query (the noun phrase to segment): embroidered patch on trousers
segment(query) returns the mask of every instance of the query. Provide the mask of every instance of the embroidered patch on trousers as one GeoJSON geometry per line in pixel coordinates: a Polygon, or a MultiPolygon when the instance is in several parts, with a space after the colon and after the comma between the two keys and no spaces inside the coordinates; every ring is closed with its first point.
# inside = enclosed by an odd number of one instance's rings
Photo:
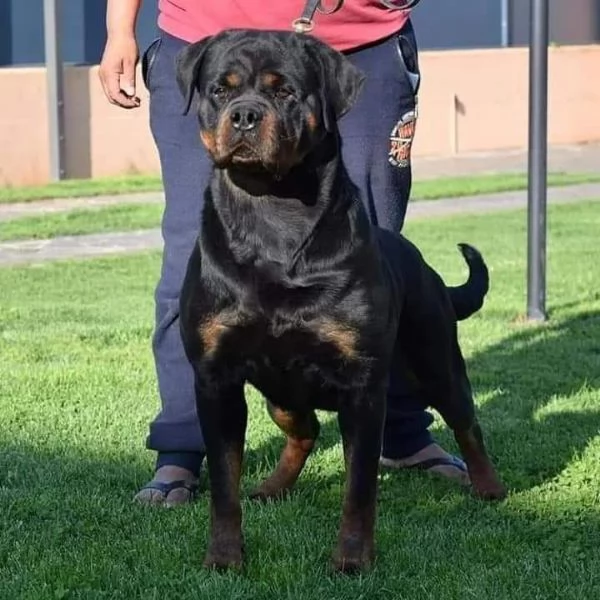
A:
{"type": "Polygon", "coordinates": [[[390,149],[388,157],[390,163],[394,166],[404,168],[409,166],[410,162],[412,145],[416,129],[417,115],[417,110],[411,110],[404,114],[392,130],[390,137],[390,149]]]}

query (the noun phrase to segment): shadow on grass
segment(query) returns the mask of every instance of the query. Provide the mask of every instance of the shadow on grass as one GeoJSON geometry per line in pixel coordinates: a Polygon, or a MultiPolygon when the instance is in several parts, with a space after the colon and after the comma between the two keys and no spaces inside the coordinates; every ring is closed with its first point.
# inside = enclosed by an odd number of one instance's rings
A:
{"type": "MultiPolygon", "coordinates": [[[[585,389],[592,395],[600,386],[600,313],[586,313],[541,326],[524,326],[500,342],[472,356],[468,365],[476,393],[491,396],[478,410],[491,453],[511,490],[520,491],[534,487],[554,478],[575,458],[579,456],[600,430],[600,409],[590,403],[578,405],[569,397],[585,398],[585,389]]],[[[148,462],[143,455],[104,457],[98,460],[82,455],[72,460],[67,459],[70,451],[60,452],[37,450],[15,441],[0,438],[1,454],[0,486],[23,485],[28,488],[34,479],[51,495],[52,489],[57,497],[64,498],[68,489],[91,490],[99,496],[117,496],[127,500],[148,477],[148,462]],[[62,474],[57,478],[46,475],[54,471],[62,474]],[[18,465],[18,470],[11,469],[11,465],[18,465]]],[[[244,489],[251,488],[276,463],[283,443],[282,436],[273,423],[272,433],[265,442],[248,450],[245,456],[244,489]]],[[[331,477],[307,470],[298,483],[299,493],[314,486],[314,476],[324,485],[342,483],[344,478],[340,449],[339,469],[331,477]]],[[[324,452],[340,443],[337,421],[333,419],[322,425],[317,452],[324,452]]],[[[454,447],[450,431],[443,427],[436,431],[436,435],[447,448],[454,447]]],[[[394,473],[390,477],[405,480],[423,475],[394,473]]],[[[448,491],[447,484],[435,481],[434,487],[439,484],[441,493],[448,491]]]]}
{"type": "Polygon", "coordinates": [[[200,567],[207,541],[208,513],[206,500],[179,511],[141,509],[131,502],[131,482],[147,475],[145,466],[132,457],[88,458],[83,448],[66,454],[39,451],[25,445],[10,445],[1,440],[2,466],[17,464],[16,473],[0,484],[0,583],[8,597],[20,600],[44,598],[226,598],[326,597],[336,600],[351,598],[460,598],[467,587],[475,597],[517,598],[589,598],[597,577],[595,553],[600,535],[600,520],[591,508],[577,514],[577,518],[553,504],[528,510],[508,503],[489,506],[453,492],[444,482],[425,481],[417,476],[387,477],[382,487],[377,528],[377,560],[375,570],[360,578],[332,577],[328,565],[339,522],[340,492],[334,485],[328,490],[305,482],[293,499],[264,507],[244,503],[246,566],[244,576],[209,574],[200,567]],[[566,576],[558,580],[548,575],[558,570],[566,576]],[[408,596],[391,594],[401,588],[408,596]]]}
{"type": "MultiPolygon", "coordinates": [[[[584,450],[588,444],[600,431],[600,407],[588,403],[581,406],[574,403],[570,396],[585,397],[585,389],[591,394],[600,388],[600,313],[591,312],[539,326],[524,325],[514,333],[471,357],[468,366],[475,392],[490,397],[478,411],[490,451],[509,487],[517,491],[534,487],[553,478],[584,450]]],[[[127,496],[148,479],[148,458],[137,454],[126,459],[115,457],[116,466],[112,468],[109,461],[99,473],[94,459],[81,458],[77,476],[85,478],[76,482],[77,487],[93,486],[100,481],[114,495],[115,489],[127,496]]],[[[245,456],[245,487],[255,485],[268,469],[276,464],[283,444],[283,437],[273,423],[272,431],[267,440],[247,450],[245,456]]],[[[10,479],[10,455],[16,453],[15,462],[28,465],[26,471],[31,475],[43,461],[61,461],[61,456],[37,456],[35,451],[8,440],[0,441],[6,471],[0,474],[0,484],[10,479]]],[[[322,453],[341,443],[336,418],[322,424],[317,451],[322,453]]],[[[444,426],[434,433],[447,449],[455,448],[451,433],[444,426]]],[[[298,487],[310,485],[310,469],[298,481],[298,487]]],[[[343,466],[340,449],[339,481],[343,481],[343,466]]],[[[53,485],[49,479],[44,485],[53,485]]],[[[402,478],[415,476],[402,474],[402,478]]]]}
{"type": "MultiPolygon", "coordinates": [[[[376,571],[360,580],[329,578],[326,566],[337,530],[344,477],[342,459],[323,470],[308,468],[291,499],[278,505],[245,507],[248,578],[210,577],[198,567],[207,542],[208,512],[205,499],[181,511],[141,510],[130,501],[134,491],[149,477],[149,458],[138,451],[125,456],[118,448],[107,448],[103,456],[91,456],[84,447],[53,447],[37,441],[7,439],[0,426],[0,565],[6,565],[4,581],[13,598],[39,598],[39,585],[54,597],[64,597],[64,590],[84,590],[67,597],[91,597],[102,588],[114,598],[139,597],[143,588],[154,598],[158,592],[174,592],[177,597],[224,597],[224,590],[233,597],[279,598],[281,589],[306,591],[305,597],[347,598],[366,593],[363,597],[382,598],[380,587],[412,590],[423,598],[462,597],[465,587],[476,589],[474,597],[590,597],[598,569],[593,557],[600,541],[600,521],[588,495],[568,494],[568,490],[531,497],[516,495],[501,504],[486,505],[458,492],[451,484],[415,473],[390,473],[381,478],[377,532],[378,558],[376,571]],[[564,579],[548,576],[558,570],[565,573],[564,579]],[[499,585],[504,595],[498,596],[494,590],[499,585]]],[[[512,491],[525,491],[556,477],[581,453],[600,430],[600,410],[588,399],[600,386],[600,313],[587,313],[538,327],[526,326],[472,357],[469,365],[476,391],[488,398],[479,411],[491,451],[512,491]]],[[[247,451],[243,488],[248,491],[277,459],[282,440],[274,425],[266,441],[247,451]]],[[[319,452],[326,452],[340,442],[335,419],[323,425],[319,452]]],[[[451,448],[451,435],[445,427],[435,431],[443,444],[451,448]]]]}
{"type": "Polygon", "coordinates": [[[478,410],[486,436],[511,489],[520,490],[530,488],[552,479],[584,451],[589,443],[600,431],[600,404],[589,400],[600,387],[600,312],[587,312],[558,321],[536,326],[524,324],[520,330],[472,357],[468,365],[476,392],[491,394],[491,398],[478,410]]]}
{"type": "MultiPolygon", "coordinates": [[[[537,326],[525,324],[518,330],[501,341],[472,356],[468,362],[468,368],[476,395],[492,396],[478,410],[478,416],[483,428],[489,450],[510,489],[518,491],[534,487],[554,478],[600,433],[600,406],[576,406],[570,397],[586,390],[592,392],[600,388],[600,313],[591,312],[537,326]]],[[[246,471],[252,473],[263,470],[266,462],[272,467],[276,464],[284,440],[273,423],[273,434],[267,442],[246,453],[246,471]]],[[[318,444],[318,450],[326,450],[341,442],[336,419],[322,423],[318,444]]],[[[435,432],[438,439],[448,449],[456,448],[451,433],[444,427],[435,432]]],[[[340,461],[340,478],[343,479],[343,465],[340,461]]],[[[303,484],[304,474],[298,482],[299,489],[303,484]]]]}

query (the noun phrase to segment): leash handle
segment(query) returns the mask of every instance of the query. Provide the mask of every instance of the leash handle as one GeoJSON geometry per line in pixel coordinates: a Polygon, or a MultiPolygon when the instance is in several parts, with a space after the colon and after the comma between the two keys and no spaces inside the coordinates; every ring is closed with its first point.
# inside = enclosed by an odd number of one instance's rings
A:
{"type": "Polygon", "coordinates": [[[292,22],[292,27],[296,33],[309,33],[314,27],[314,15],[317,10],[321,13],[327,15],[335,13],[342,7],[344,0],[334,0],[334,4],[330,8],[326,8],[323,3],[324,0],[307,0],[303,11],[300,17],[296,19],[292,22]]]}
{"type": "MultiPolygon", "coordinates": [[[[303,11],[300,17],[296,19],[292,22],[292,28],[297,33],[310,33],[314,27],[314,15],[316,10],[325,15],[329,15],[335,13],[342,7],[344,0],[333,0],[333,5],[329,8],[324,7],[324,0],[307,0],[303,11]]],[[[421,0],[379,0],[385,7],[392,10],[408,10],[416,6],[421,0]]]]}
{"type": "Polygon", "coordinates": [[[381,3],[386,7],[393,10],[408,10],[414,8],[421,0],[380,0],[381,3]]]}

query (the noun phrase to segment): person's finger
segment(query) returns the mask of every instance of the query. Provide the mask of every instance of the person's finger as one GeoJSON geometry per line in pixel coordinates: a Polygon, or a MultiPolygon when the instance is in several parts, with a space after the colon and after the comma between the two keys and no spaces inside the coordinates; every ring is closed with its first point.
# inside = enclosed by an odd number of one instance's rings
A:
{"type": "Polygon", "coordinates": [[[136,61],[129,59],[125,59],[123,62],[123,71],[120,77],[120,86],[122,91],[129,97],[134,98],[136,93],[136,61]]]}
{"type": "Polygon", "coordinates": [[[101,69],[99,72],[99,78],[105,95],[108,100],[111,104],[116,104],[116,102],[111,96],[111,87],[107,81],[111,78],[101,69]]]}
{"type": "Polygon", "coordinates": [[[122,89],[121,80],[122,75],[119,69],[111,68],[103,68],[100,72],[100,79],[106,96],[111,103],[124,108],[133,108],[139,106],[140,102],[135,96],[128,94],[122,89]]]}

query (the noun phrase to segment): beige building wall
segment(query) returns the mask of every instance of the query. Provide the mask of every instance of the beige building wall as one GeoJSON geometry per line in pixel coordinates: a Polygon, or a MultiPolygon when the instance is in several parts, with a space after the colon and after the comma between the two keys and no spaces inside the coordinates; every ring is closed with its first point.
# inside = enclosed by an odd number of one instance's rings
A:
{"type": "MultiPolygon", "coordinates": [[[[524,149],[527,144],[528,52],[526,48],[425,52],[421,54],[422,81],[414,156],[442,156],[507,149],[524,149]]],[[[157,156],[148,126],[148,100],[146,91],[142,88],[142,108],[129,111],[112,106],[105,100],[97,76],[97,67],[68,67],[65,71],[65,105],[67,145],[66,170],[69,177],[99,177],[122,174],[159,172],[157,156]]],[[[40,184],[49,178],[48,129],[45,70],[41,68],[0,68],[0,185],[40,184]]],[[[555,145],[600,142],[600,45],[550,48],[548,143],[555,145]]]]}

